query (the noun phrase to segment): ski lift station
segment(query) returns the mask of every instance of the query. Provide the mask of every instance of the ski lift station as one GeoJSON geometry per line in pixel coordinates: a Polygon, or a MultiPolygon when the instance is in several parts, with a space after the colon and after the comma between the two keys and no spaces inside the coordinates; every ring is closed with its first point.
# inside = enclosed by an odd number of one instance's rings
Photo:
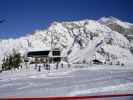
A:
{"type": "Polygon", "coordinates": [[[30,51],[27,53],[27,57],[30,58],[31,58],[30,64],[46,64],[55,63],[59,63],[63,57],[61,57],[61,50],[57,49],[53,49],[55,50],[48,50],[34,51],[30,51]]]}

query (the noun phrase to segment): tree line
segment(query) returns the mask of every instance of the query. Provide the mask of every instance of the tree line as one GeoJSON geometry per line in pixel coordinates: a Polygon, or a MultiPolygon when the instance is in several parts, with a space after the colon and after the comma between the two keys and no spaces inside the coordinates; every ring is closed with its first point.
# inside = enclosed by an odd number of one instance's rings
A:
{"type": "Polygon", "coordinates": [[[15,51],[13,51],[13,53],[5,57],[4,57],[2,61],[3,61],[2,66],[2,71],[10,70],[15,69],[13,70],[18,69],[21,67],[22,68],[21,62],[22,64],[23,60],[20,53],[19,53],[15,51]]]}

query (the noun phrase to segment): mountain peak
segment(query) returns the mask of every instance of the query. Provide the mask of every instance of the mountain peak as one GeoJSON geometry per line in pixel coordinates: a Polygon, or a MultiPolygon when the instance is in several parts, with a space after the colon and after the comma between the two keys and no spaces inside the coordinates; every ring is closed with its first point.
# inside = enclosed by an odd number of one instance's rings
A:
{"type": "Polygon", "coordinates": [[[111,16],[105,16],[99,19],[102,20],[110,20],[115,21],[120,20],[118,18],[111,16]]]}
{"type": "Polygon", "coordinates": [[[116,24],[124,28],[131,28],[132,24],[127,22],[121,21],[121,20],[116,18],[112,16],[107,16],[109,17],[103,17],[98,20],[99,23],[106,24],[107,25],[112,24],[116,24]]]}

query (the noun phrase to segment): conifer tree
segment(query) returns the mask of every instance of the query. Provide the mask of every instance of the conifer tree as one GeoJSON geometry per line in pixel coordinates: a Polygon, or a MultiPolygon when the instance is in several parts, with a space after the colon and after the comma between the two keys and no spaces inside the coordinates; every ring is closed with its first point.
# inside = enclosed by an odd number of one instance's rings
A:
{"type": "Polygon", "coordinates": [[[16,67],[18,70],[22,62],[22,58],[20,53],[19,53],[14,50],[13,49],[13,54],[12,54],[8,56],[3,58],[2,70],[5,71],[5,70],[9,70],[14,69],[15,71],[16,67]]]}

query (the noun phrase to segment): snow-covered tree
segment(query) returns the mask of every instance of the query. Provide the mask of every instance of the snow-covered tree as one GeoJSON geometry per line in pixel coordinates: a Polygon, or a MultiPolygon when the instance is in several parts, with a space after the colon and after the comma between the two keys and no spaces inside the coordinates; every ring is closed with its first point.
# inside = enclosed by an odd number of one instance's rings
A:
{"type": "Polygon", "coordinates": [[[18,70],[22,62],[23,61],[21,56],[20,53],[19,53],[14,50],[13,49],[13,53],[10,55],[6,57],[5,56],[3,60],[2,69],[3,71],[7,70],[16,69],[17,68],[18,70]]]}

